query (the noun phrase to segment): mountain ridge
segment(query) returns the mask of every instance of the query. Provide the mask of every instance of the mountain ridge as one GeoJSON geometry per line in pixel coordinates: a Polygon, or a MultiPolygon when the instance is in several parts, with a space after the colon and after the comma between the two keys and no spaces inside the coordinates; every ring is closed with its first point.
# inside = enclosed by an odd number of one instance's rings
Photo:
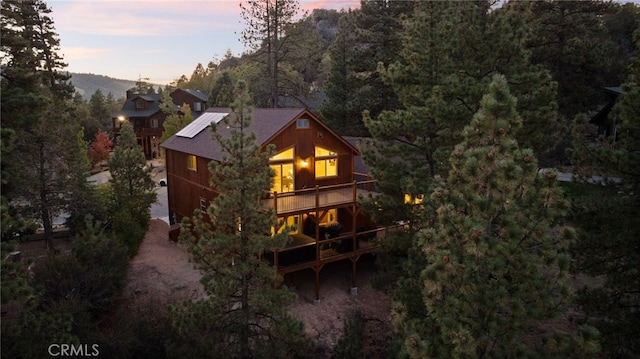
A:
{"type": "MultiPolygon", "coordinates": [[[[70,73],[71,77],[71,82],[78,93],[80,93],[85,100],[89,100],[94,93],[99,89],[105,97],[108,93],[112,93],[113,97],[117,99],[125,97],[127,90],[133,88],[136,84],[135,80],[116,79],[108,76],[89,73],[70,73]]],[[[155,87],[162,86],[158,84],[150,84],[155,87]]]]}

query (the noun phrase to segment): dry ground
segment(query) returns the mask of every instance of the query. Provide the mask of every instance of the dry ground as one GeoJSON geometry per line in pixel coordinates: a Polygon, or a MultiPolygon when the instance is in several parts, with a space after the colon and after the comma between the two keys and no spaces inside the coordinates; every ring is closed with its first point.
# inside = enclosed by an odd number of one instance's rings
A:
{"type": "MultiPolygon", "coordinates": [[[[320,305],[314,305],[314,274],[311,269],[285,276],[285,285],[294,290],[298,297],[297,301],[289,307],[289,312],[304,323],[306,332],[320,346],[328,349],[332,348],[342,335],[343,320],[349,312],[357,309],[362,311],[367,319],[367,331],[372,338],[368,342],[369,350],[380,353],[384,349],[385,341],[389,334],[389,324],[388,317],[390,302],[387,296],[371,288],[369,280],[373,271],[371,260],[363,259],[358,265],[358,295],[351,295],[351,263],[347,261],[327,265],[321,272],[320,305]]],[[[160,220],[152,220],[150,228],[141,246],[139,253],[133,259],[129,270],[125,298],[136,299],[155,298],[162,297],[170,301],[196,298],[204,293],[199,280],[201,276],[190,261],[188,253],[178,244],[168,239],[168,225],[160,220]]]]}

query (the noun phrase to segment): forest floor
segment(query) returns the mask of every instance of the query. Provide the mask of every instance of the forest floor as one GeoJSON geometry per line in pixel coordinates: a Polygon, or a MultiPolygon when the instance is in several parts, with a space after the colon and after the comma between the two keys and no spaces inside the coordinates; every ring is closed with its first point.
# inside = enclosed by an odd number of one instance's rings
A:
{"type": "MultiPolygon", "coordinates": [[[[322,352],[321,357],[329,357],[334,346],[343,334],[343,320],[351,311],[360,310],[366,319],[365,325],[367,357],[374,357],[384,358],[391,332],[388,315],[390,308],[390,300],[385,294],[372,288],[370,284],[370,278],[374,271],[373,260],[364,257],[358,264],[357,280],[358,290],[357,295],[351,295],[351,262],[345,261],[329,264],[322,269],[320,276],[320,304],[314,304],[315,294],[314,273],[311,269],[286,275],[283,283],[297,294],[297,300],[287,308],[291,314],[304,323],[306,332],[322,352]]],[[[199,281],[201,274],[190,260],[189,255],[182,246],[168,239],[168,224],[159,220],[153,220],[138,253],[131,262],[124,297],[132,300],[162,298],[161,302],[193,299],[205,294],[199,281]]]]}

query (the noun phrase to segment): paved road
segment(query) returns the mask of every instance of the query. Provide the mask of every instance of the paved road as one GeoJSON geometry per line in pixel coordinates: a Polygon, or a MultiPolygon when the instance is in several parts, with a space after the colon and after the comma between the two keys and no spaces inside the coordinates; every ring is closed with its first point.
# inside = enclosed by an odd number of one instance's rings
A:
{"type": "MultiPolygon", "coordinates": [[[[157,202],[151,205],[150,211],[152,219],[160,219],[169,224],[168,202],[167,193],[167,187],[158,187],[155,188],[157,195],[157,202]]],[[[103,171],[88,177],[87,181],[91,183],[104,183],[108,182],[111,176],[109,171],[103,171]]],[[[166,175],[163,165],[158,161],[153,161],[154,169],[152,178],[156,184],[160,178],[164,178],[166,175]]]]}

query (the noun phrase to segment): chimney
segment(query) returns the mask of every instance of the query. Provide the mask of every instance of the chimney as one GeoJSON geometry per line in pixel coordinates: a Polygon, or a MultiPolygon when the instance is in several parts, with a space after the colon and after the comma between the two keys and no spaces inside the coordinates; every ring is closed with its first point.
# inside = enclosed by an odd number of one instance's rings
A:
{"type": "Polygon", "coordinates": [[[132,95],[133,94],[131,90],[127,90],[126,93],[126,99],[130,99],[132,95]]]}

